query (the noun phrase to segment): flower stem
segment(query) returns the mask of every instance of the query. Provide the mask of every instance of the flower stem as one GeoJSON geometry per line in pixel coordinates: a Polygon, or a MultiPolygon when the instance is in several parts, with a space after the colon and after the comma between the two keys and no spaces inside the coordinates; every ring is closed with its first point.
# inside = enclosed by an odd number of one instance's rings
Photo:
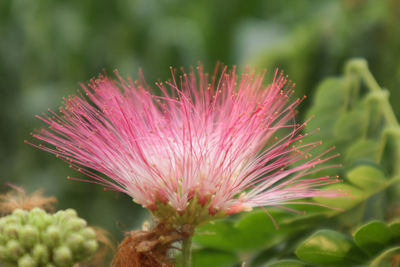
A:
{"type": "Polygon", "coordinates": [[[192,238],[193,237],[189,236],[187,238],[182,241],[182,267],[190,267],[191,265],[191,252],[192,238]]]}

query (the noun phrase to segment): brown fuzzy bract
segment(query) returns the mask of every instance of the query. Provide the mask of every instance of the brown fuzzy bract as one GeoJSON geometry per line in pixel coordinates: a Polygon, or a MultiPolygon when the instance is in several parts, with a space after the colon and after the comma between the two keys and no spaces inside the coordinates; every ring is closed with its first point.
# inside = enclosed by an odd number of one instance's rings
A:
{"type": "Polygon", "coordinates": [[[4,194],[0,194],[0,214],[3,215],[10,213],[15,209],[29,210],[35,207],[38,207],[48,211],[54,211],[54,205],[58,200],[54,197],[43,197],[43,190],[38,190],[29,195],[25,191],[23,188],[14,185],[8,184],[13,189],[4,194]]]}
{"type": "Polygon", "coordinates": [[[113,260],[112,266],[121,267],[170,267],[174,266],[174,262],[169,256],[168,252],[171,248],[172,243],[184,239],[183,235],[175,230],[168,229],[164,224],[160,223],[152,229],[148,231],[144,231],[140,230],[129,232],[129,234],[119,245],[113,260]]]}

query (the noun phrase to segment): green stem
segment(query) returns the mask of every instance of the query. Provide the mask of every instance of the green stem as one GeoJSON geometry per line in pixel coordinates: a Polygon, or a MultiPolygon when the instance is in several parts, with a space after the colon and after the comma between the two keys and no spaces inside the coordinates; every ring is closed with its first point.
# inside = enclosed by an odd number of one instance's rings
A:
{"type": "Polygon", "coordinates": [[[386,121],[387,125],[387,129],[390,129],[389,133],[394,133],[396,146],[396,160],[397,162],[394,168],[395,174],[400,174],[400,135],[399,137],[400,129],[400,125],[393,110],[391,106],[388,98],[389,94],[386,90],[382,89],[376,81],[369,69],[366,61],[362,59],[355,59],[350,61],[346,67],[346,71],[349,75],[352,73],[358,74],[364,82],[370,91],[370,95],[379,102],[383,112],[383,115],[386,121]]]}
{"type": "Polygon", "coordinates": [[[358,74],[362,79],[370,91],[377,94],[377,97],[379,94],[379,100],[381,104],[385,118],[389,126],[394,127],[399,127],[399,123],[398,123],[397,119],[388,99],[389,94],[386,90],[382,89],[376,81],[369,69],[366,61],[362,59],[354,59],[349,62],[345,70],[349,73],[354,73],[358,74]]]}
{"type": "Polygon", "coordinates": [[[182,267],[190,267],[191,265],[191,253],[192,237],[190,236],[188,237],[182,241],[182,267]]]}
{"type": "Polygon", "coordinates": [[[383,96],[381,99],[382,106],[383,112],[389,126],[395,127],[399,127],[399,124],[392,108],[388,99],[389,94],[388,94],[386,90],[382,90],[369,70],[367,66],[366,69],[361,70],[361,75],[365,83],[370,89],[373,92],[384,92],[383,96]]]}

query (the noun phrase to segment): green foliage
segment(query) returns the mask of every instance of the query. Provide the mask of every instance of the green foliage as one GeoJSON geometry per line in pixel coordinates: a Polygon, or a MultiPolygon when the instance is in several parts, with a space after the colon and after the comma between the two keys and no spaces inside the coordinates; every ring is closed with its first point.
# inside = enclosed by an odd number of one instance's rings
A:
{"type": "Polygon", "coordinates": [[[29,211],[17,209],[10,215],[0,218],[0,263],[12,266],[26,267],[43,266],[56,266],[65,267],[72,266],[76,263],[84,261],[88,259],[97,251],[98,245],[95,231],[91,228],[87,226],[86,221],[78,217],[76,211],[72,209],[60,211],[52,215],[39,208],[35,208],[29,211]]]}
{"type": "Polygon", "coordinates": [[[197,266],[220,267],[227,267],[232,265],[238,262],[238,258],[236,254],[231,252],[221,251],[209,249],[203,249],[201,250],[197,250],[193,253],[192,258],[193,266],[197,266]]]}
{"type": "Polygon", "coordinates": [[[298,257],[305,262],[317,265],[332,266],[368,266],[384,266],[384,262],[391,260],[392,256],[398,254],[400,250],[399,244],[396,233],[390,231],[390,226],[381,221],[372,221],[359,227],[353,234],[353,241],[350,237],[338,232],[330,230],[320,230],[313,234],[304,241],[300,243],[295,252],[298,257]]]}
{"type": "Polygon", "coordinates": [[[389,227],[385,223],[378,221],[373,221],[359,228],[353,235],[355,243],[364,251],[368,254],[372,255],[378,252],[383,247],[388,243],[391,238],[391,233],[389,227]]]}
{"type": "Polygon", "coordinates": [[[360,188],[361,189],[370,190],[368,191],[374,190],[378,190],[387,185],[388,181],[380,170],[371,166],[367,165],[363,165],[357,167],[353,169],[347,173],[347,181],[360,188]]]}
{"type": "Polygon", "coordinates": [[[309,265],[303,262],[296,260],[279,260],[281,261],[277,261],[267,265],[269,266],[267,267],[305,267],[309,266],[309,265]]]}
{"type": "Polygon", "coordinates": [[[264,210],[258,210],[254,212],[242,214],[237,220],[233,221],[225,220],[217,221],[212,224],[208,224],[197,229],[197,234],[194,238],[195,242],[201,245],[217,249],[221,249],[234,252],[241,251],[248,251],[260,248],[267,248],[278,244],[284,240],[286,236],[306,229],[308,223],[313,221],[315,222],[319,220],[320,216],[312,214],[308,215],[290,213],[277,209],[271,209],[269,212],[274,219],[280,223],[278,232],[272,220],[266,214],[264,210]]]}
{"type": "Polygon", "coordinates": [[[361,262],[363,257],[362,253],[359,251],[351,240],[342,234],[331,230],[321,230],[311,236],[298,246],[295,252],[298,257],[304,261],[316,264],[338,264],[347,265],[361,262]]]}

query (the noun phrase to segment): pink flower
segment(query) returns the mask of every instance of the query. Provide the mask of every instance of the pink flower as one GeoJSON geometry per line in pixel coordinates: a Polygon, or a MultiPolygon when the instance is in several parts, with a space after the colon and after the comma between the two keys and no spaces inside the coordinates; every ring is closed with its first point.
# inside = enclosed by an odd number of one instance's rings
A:
{"type": "Polygon", "coordinates": [[[320,189],[325,185],[338,182],[337,177],[309,177],[323,167],[315,167],[335,156],[311,155],[311,150],[318,146],[320,142],[303,144],[302,140],[305,135],[300,134],[305,124],[298,125],[295,120],[295,109],[303,99],[289,101],[293,88],[283,75],[276,73],[273,83],[268,86],[262,84],[263,76],[247,71],[238,78],[234,68],[229,71],[225,68],[210,79],[199,66],[197,73],[182,74],[177,81],[172,75],[172,81],[156,84],[162,93],[159,97],[152,92],[143,80],[134,82],[124,80],[116,73],[118,81],[103,76],[91,81],[88,87],[82,86],[85,94],[80,93],[65,99],[59,115],[54,112],[38,117],[50,126],[35,132],[34,137],[50,144],[50,146],[35,145],[44,150],[55,154],[69,163],[74,168],[90,177],[89,181],[130,195],[134,201],[153,211],[157,216],[166,217],[165,213],[159,212],[162,208],[172,210],[181,215],[187,213],[191,205],[208,211],[207,217],[219,213],[230,214],[262,206],[276,206],[297,203],[295,200],[318,196],[329,197],[339,196],[339,192],[320,189]]]}

